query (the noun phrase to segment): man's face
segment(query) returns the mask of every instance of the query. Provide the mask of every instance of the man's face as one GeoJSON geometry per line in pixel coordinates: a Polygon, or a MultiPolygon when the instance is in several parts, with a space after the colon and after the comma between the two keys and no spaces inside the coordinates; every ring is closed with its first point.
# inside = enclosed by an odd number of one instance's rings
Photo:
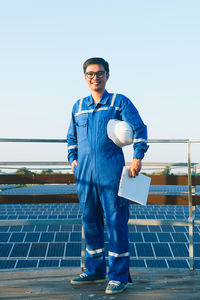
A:
{"type": "Polygon", "coordinates": [[[86,81],[91,91],[103,93],[105,89],[106,83],[109,77],[109,74],[106,74],[104,67],[103,65],[99,64],[90,64],[86,69],[86,71],[84,75],[86,81]],[[94,75],[92,72],[101,72],[94,75]],[[93,78],[89,78],[93,76],[90,75],[93,74],[94,76],[93,78]],[[103,75],[102,72],[102,71],[105,72],[103,75]]]}

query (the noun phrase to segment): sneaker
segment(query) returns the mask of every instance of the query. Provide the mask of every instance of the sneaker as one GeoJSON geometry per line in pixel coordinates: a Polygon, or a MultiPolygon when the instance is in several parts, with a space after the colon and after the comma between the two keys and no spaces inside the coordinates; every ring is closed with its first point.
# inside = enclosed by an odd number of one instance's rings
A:
{"type": "Polygon", "coordinates": [[[126,289],[127,285],[128,284],[118,281],[116,281],[112,280],[111,282],[110,280],[106,288],[105,293],[108,294],[114,294],[122,292],[126,289]]]}
{"type": "Polygon", "coordinates": [[[93,283],[101,283],[105,281],[105,277],[97,277],[93,275],[90,275],[84,272],[84,273],[81,274],[77,277],[71,280],[70,283],[73,285],[79,285],[93,283]]]}

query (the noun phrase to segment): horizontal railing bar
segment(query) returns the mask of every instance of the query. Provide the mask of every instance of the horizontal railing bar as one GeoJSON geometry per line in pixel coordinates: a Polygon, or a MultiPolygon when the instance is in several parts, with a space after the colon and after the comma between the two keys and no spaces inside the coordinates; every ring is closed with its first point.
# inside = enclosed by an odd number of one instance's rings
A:
{"type": "MultiPolygon", "coordinates": [[[[35,139],[21,138],[0,138],[0,142],[24,142],[49,143],[67,143],[67,140],[65,139],[43,139],[39,138],[35,139]]],[[[200,140],[179,139],[148,139],[148,143],[189,143],[187,142],[194,143],[200,143],[200,140]]]]}
{"type": "MultiPolygon", "coordinates": [[[[148,139],[148,143],[187,143],[191,141],[188,139],[148,139]]],[[[200,143],[200,140],[199,141],[200,143]]]]}
{"type": "Polygon", "coordinates": [[[10,161],[12,162],[0,162],[0,166],[14,166],[27,165],[32,166],[30,165],[37,166],[35,165],[42,166],[54,165],[59,166],[60,164],[60,166],[64,165],[69,166],[69,162],[65,161],[61,162],[63,161],[58,162],[60,161],[54,161],[50,162],[48,161],[44,162],[40,161],[39,163],[39,161],[25,162],[26,161],[20,162],[16,162],[10,161]]]}
{"type": "MultiPolygon", "coordinates": [[[[0,166],[14,166],[27,165],[32,166],[30,165],[37,166],[35,165],[42,166],[46,166],[51,165],[51,166],[55,165],[60,166],[64,165],[69,166],[69,162],[65,161],[51,161],[53,162],[47,161],[31,161],[33,162],[27,161],[11,161],[9,162],[0,162],[0,166]]],[[[165,162],[143,162],[143,166],[162,166],[187,167],[188,165],[187,163],[183,163],[165,162]]],[[[196,166],[200,165],[199,163],[191,163],[192,166],[196,166]]],[[[126,165],[129,165],[130,163],[131,162],[126,162],[126,165]]]]}
{"type": "Polygon", "coordinates": [[[29,220],[25,219],[15,220],[0,220],[0,226],[18,226],[35,225],[55,225],[72,224],[82,224],[82,220],[80,219],[76,219],[72,218],[74,219],[33,219],[29,220]]]}
{"type": "MultiPolygon", "coordinates": [[[[61,224],[59,225],[66,224],[82,224],[82,220],[80,219],[33,219],[29,220],[25,219],[22,219],[18,220],[1,220],[0,222],[0,226],[15,226],[36,225],[56,225],[61,224]]],[[[152,219],[129,219],[128,224],[131,225],[145,225],[150,226],[159,225],[163,225],[184,226],[189,226],[189,221],[187,220],[173,220],[167,219],[169,220],[163,219],[158,220],[152,219]]],[[[200,221],[195,221],[196,225],[200,225],[200,221]]]]}
{"type": "MultiPolygon", "coordinates": [[[[47,170],[51,169],[56,171],[67,170],[71,170],[71,167],[69,166],[67,166],[64,168],[65,167],[61,168],[52,167],[50,168],[45,168],[37,167],[39,168],[33,167],[29,167],[29,170],[37,170],[35,171],[40,170],[38,171],[42,170],[41,171],[43,170],[47,170]]],[[[10,166],[6,167],[2,167],[1,165],[1,169],[10,170],[15,170],[18,168],[14,167],[8,167],[10,166]]]]}
{"type": "Polygon", "coordinates": [[[25,142],[36,143],[67,143],[67,140],[65,139],[39,139],[41,138],[37,139],[30,139],[26,138],[24,139],[18,138],[20,139],[14,138],[0,138],[0,142],[20,142],[27,143],[25,142]]]}
{"type": "Polygon", "coordinates": [[[158,220],[152,219],[129,219],[128,224],[131,225],[151,225],[165,225],[182,226],[188,226],[189,224],[188,220],[180,220],[162,219],[158,220]]]}

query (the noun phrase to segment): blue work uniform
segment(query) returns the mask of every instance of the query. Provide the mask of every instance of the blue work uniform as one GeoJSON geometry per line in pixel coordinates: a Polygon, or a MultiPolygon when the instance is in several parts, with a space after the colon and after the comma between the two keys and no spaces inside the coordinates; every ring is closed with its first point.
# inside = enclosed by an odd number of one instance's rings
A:
{"type": "Polygon", "coordinates": [[[104,215],[106,220],[108,239],[109,270],[108,274],[109,280],[115,280],[127,283],[129,275],[129,241],[128,236],[129,200],[117,196],[122,169],[125,164],[122,148],[118,147],[107,135],[107,124],[110,119],[116,119],[127,121],[131,126],[134,132],[134,157],[142,159],[148,148],[147,144],[147,130],[134,105],[128,98],[120,94],[111,94],[105,91],[98,104],[95,104],[91,95],[79,100],[74,104],[72,112],[72,117],[67,136],[68,148],[68,159],[70,164],[77,159],[77,166],[74,166],[74,170],[77,192],[83,215],[83,225],[86,243],[86,273],[100,277],[105,276],[106,270],[104,240],[104,215]]]}

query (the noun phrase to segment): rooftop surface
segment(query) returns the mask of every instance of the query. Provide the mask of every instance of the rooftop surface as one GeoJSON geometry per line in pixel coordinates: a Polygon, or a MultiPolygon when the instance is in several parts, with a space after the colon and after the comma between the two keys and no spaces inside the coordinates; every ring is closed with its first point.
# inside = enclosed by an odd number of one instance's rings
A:
{"type": "Polygon", "coordinates": [[[81,268],[66,268],[58,269],[50,269],[10,271],[0,271],[0,299],[7,300],[32,299],[37,300],[41,299],[58,300],[64,299],[67,300],[105,299],[142,300],[147,299],[168,300],[172,299],[191,300],[199,299],[200,291],[200,271],[195,271],[191,272],[188,270],[153,270],[155,269],[147,270],[143,269],[131,270],[131,275],[133,280],[133,284],[129,285],[126,291],[121,294],[115,295],[105,295],[105,291],[106,283],[100,284],[87,285],[79,287],[70,286],[70,279],[79,274],[81,268]]]}

